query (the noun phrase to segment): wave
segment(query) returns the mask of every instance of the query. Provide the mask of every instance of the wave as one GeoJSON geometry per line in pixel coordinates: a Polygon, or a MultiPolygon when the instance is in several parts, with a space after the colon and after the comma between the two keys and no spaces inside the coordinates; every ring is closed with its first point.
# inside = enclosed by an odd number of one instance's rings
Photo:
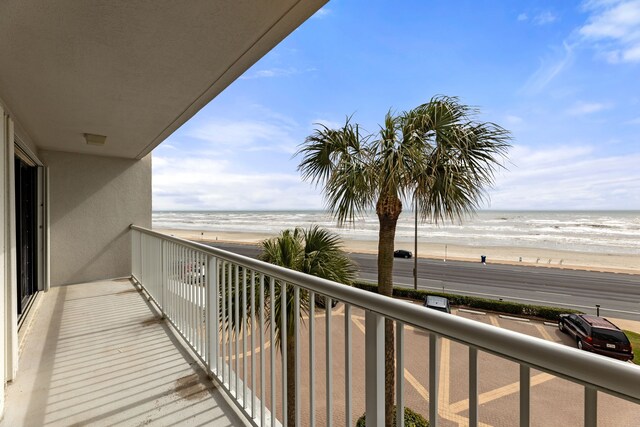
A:
{"type": "MultiPolygon", "coordinates": [[[[640,212],[490,212],[484,211],[462,222],[439,224],[419,223],[418,232],[419,239],[445,244],[457,244],[477,246],[522,246],[606,253],[616,253],[640,255],[640,212]]],[[[348,224],[343,228],[338,228],[335,219],[328,212],[314,211],[297,211],[263,212],[259,211],[225,212],[216,211],[180,212],[153,212],[153,227],[158,228],[173,228],[193,230],[238,232],[279,233],[282,229],[300,226],[320,225],[350,239],[363,240],[376,240],[378,233],[378,220],[375,214],[371,213],[348,224]]],[[[415,235],[413,212],[404,212],[399,219],[396,234],[397,240],[403,242],[412,241],[415,235]]]]}

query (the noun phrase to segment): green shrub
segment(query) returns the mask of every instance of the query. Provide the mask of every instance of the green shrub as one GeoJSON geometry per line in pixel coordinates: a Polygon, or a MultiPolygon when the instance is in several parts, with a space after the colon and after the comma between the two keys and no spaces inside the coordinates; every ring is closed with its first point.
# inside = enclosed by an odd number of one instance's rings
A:
{"type": "MultiPolygon", "coordinates": [[[[404,415],[405,427],[429,427],[429,422],[423,416],[409,408],[405,406],[404,411],[404,415]]],[[[356,427],[366,427],[365,414],[364,414],[356,421],[356,427]]],[[[394,405],[393,410],[393,426],[396,427],[396,418],[395,416],[396,408],[394,405]]]]}
{"type": "MultiPolygon", "coordinates": [[[[421,301],[424,301],[427,295],[446,297],[452,306],[462,306],[473,308],[514,315],[541,318],[546,320],[557,321],[561,313],[583,313],[579,311],[562,308],[532,305],[512,302],[508,301],[495,300],[461,295],[421,290],[415,290],[411,288],[399,287],[394,287],[393,292],[393,296],[421,301]]],[[[377,292],[377,285],[366,282],[356,282],[353,286],[372,292],[377,292]]]]}
{"type": "Polygon", "coordinates": [[[634,355],[633,363],[640,366],[640,334],[638,333],[627,330],[624,330],[624,332],[628,338],[632,346],[633,351],[634,355]]]}

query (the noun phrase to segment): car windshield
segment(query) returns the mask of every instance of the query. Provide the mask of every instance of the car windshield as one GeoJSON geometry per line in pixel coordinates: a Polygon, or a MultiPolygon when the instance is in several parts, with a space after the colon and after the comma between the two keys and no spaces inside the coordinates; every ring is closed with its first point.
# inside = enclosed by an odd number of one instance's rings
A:
{"type": "Polygon", "coordinates": [[[592,335],[594,339],[611,342],[621,343],[626,344],[630,344],[626,336],[622,331],[606,329],[592,328],[592,335]]]}

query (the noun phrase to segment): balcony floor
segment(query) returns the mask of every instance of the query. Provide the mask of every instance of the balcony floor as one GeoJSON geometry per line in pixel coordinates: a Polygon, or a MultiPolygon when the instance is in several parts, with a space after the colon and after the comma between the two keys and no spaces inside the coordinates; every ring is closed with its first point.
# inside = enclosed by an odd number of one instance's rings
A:
{"type": "Polygon", "coordinates": [[[237,426],[247,423],[209,379],[201,366],[146,301],[127,278],[53,288],[43,296],[22,345],[17,379],[8,386],[3,426],[106,425],[192,425],[237,426]]]}

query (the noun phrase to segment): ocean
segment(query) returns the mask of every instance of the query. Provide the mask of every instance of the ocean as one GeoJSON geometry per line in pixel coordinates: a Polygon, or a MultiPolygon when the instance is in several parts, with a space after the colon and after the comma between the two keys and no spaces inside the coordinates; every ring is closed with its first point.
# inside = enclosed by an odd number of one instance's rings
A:
{"type": "MultiPolygon", "coordinates": [[[[418,240],[431,243],[485,247],[490,246],[505,246],[577,251],[605,254],[640,255],[640,211],[481,211],[459,223],[444,222],[438,225],[418,222],[418,240]]],[[[281,230],[298,226],[318,225],[334,231],[346,239],[370,241],[377,241],[378,221],[373,212],[343,228],[338,228],[332,216],[324,211],[155,211],[153,215],[153,228],[233,232],[263,233],[277,235],[281,230]]],[[[398,222],[396,237],[396,242],[414,242],[414,214],[410,211],[402,214],[398,222]]]]}

